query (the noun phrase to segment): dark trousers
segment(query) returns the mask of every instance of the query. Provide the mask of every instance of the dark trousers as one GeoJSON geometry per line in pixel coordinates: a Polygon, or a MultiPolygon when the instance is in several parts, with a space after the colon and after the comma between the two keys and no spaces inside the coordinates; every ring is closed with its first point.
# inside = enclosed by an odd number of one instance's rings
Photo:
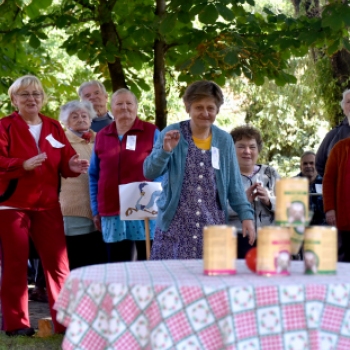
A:
{"type": "MultiPolygon", "coordinates": [[[[146,241],[139,241],[123,240],[123,241],[111,243],[107,243],[108,258],[108,262],[112,263],[113,262],[125,262],[132,261],[135,253],[135,248],[137,255],[137,260],[140,261],[146,260],[146,241]]],[[[153,242],[151,239],[151,247],[153,242]]]]}
{"type": "Polygon", "coordinates": [[[338,261],[341,262],[350,262],[350,231],[348,231],[338,230],[338,261]]]}
{"type": "Polygon", "coordinates": [[[45,288],[46,284],[44,272],[40,259],[40,258],[36,250],[33,242],[31,238],[30,240],[29,259],[31,267],[34,271],[34,279],[35,287],[45,288]]]}
{"type": "Polygon", "coordinates": [[[90,233],[81,235],[71,236],[66,236],[67,249],[69,262],[70,270],[77,268],[91,265],[107,263],[107,249],[106,245],[103,240],[102,235],[100,231],[95,231],[90,233]]]}

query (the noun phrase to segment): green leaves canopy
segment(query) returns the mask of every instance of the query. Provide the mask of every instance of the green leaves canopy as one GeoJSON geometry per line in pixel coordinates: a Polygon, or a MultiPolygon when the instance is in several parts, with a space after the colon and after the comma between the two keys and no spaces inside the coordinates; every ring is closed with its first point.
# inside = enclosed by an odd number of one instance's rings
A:
{"type": "MultiPolygon", "coordinates": [[[[63,0],[59,5],[51,0],[16,0],[15,2],[5,1],[0,6],[2,17],[0,25],[0,75],[0,90],[5,91],[12,79],[26,72],[42,75],[44,71],[52,75],[52,63],[43,44],[50,38],[52,29],[57,28],[63,30],[64,36],[62,47],[68,54],[77,56],[108,82],[116,78],[110,70],[110,64],[119,63],[127,85],[138,94],[149,86],[149,80],[137,73],[140,69],[153,69],[154,39],[161,39],[164,43],[165,64],[169,72],[176,70],[179,74],[178,81],[187,83],[202,78],[214,80],[220,84],[224,84],[226,78],[238,77],[242,74],[257,85],[262,85],[265,79],[274,80],[277,86],[296,82],[295,78],[287,72],[289,57],[305,55],[310,47],[323,47],[330,56],[343,47],[350,49],[347,27],[350,23],[350,8],[340,2],[332,1],[325,7],[321,18],[312,18],[302,17],[295,19],[265,9],[263,13],[255,13],[253,9],[249,10],[243,0],[179,0],[165,1],[166,13],[158,17],[155,13],[155,2],[151,0],[63,0]]],[[[252,0],[246,1],[247,4],[254,5],[252,0]]]]}

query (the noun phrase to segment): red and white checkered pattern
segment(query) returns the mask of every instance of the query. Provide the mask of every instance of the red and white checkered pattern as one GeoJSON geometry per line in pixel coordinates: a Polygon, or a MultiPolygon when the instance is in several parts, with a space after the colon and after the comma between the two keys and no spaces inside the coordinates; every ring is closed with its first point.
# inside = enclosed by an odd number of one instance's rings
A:
{"type": "Polygon", "coordinates": [[[269,336],[262,336],[260,339],[261,350],[279,350],[283,349],[283,339],[282,335],[273,335],[269,336]]]}
{"type": "Polygon", "coordinates": [[[229,302],[228,300],[226,291],[220,291],[218,292],[213,294],[207,297],[208,302],[214,315],[217,320],[221,319],[228,315],[230,312],[229,302]]]}
{"type": "Polygon", "coordinates": [[[255,291],[256,303],[257,307],[272,305],[276,305],[277,304],[279,300],[278,295],[278,287],[274,286],[273,287],[267,286],[263,286],[265,287],[257,287],[255,291]]]}
{"type": "Polygon", "coordinates": [[[180,312],[175,315],[171,317],[167,320],[167,325],[173,338],[177,342],[191,335],[192,331],[191,326],[187,319],[186,315],[180,312]]]}
{"type": "MultiPolygon", "coordinates": [[[[203,275],[203,263],[200,259],[186,261],[155,261],[100,265],[73,270],[68,278],[55,306],[59,313],[58,320],[68,327],[62,346],[64,350],[82,349],[153,349],[152,332],[156,329],[163,333],[156,341],[164,339],[164,346],[171,350],[190,339],[195,339],[202,349],[241,349],[249,343],[263,350],[280,350],[289,342],[306,341],[311,350],[321,349],[320,336],[329,335],[329,341],[337,341],[337,349],[350,349],[350,336],[345,332],[341,333],[349,301],[339,305],[327,299],[331,286],[350,287],[350,272],[347,264],[338,264],[338,276],[304,276],[302,262],[292,262],[292,275],[288,277],[278,277],[268,278],[255,275],[248,270],[242,260],[237,262],[238,275],[213,277],[203,275]],[[167,302],[161,295],[165,289],[170,287],[181,299],[180,307],[168,313],[162,313],[160,301],[167,302]],[[319,322],[315,322],[314,329],[307,328],[305,304],[313,301],[320,301],[323,306],[319,322]],[[239,297],[233,292],[248,289],[254,300],[246,305],[241,300],[240,308],[232,313],[232,295],[239,297]],[[275,315],[279,320],[277,326],[269,329],[269,324],[263,325],[265,319],[260,311],[267,308],[275,311],[275,315]],[[77,317],[83,320],[85,328],[81,334],[73,339],[74,332],[69,332],[69,327],[77,317]],[[149,329],[150,338],[142,340],[143,346],[135,338],[141,336],[131,332],[137,330],[137,321],[141,318],[143,329],[149,329]],[[305,291],[302,297],[285,301],[280,297],[286,294],[294,295],[296,287],[305,291]],[[222,326],[228,320],[232,321],[231,340],[226,340],[222,326]],[[119,283],[125,286],[123,293],[118,297],[110,291],[109,287],[119,283]],[[115,322],[121,322],[120,334],[106,334],[106,329],[115,329],[115,322]],[[103,284],[100,293],[87,293],[93,284],[103,284]],[[97,321],[103,312],[103,329],[97,321]],[[139,302],[148,296],[153,296],[149,302],[139,302]],[[198,323],[206,319],[207,323],[198,328],[198,323]],[[152,291],[146,295],[142,294],[142,289],[152,291]],[[193,319],[200,316],[200,320],[193,319]]],[[[168,305],[169,309],[175,304],[168,305]]]]}
{"type": "Polygon", "coordinates": [[[300,303],[292,305],[282,305],[282,311],[283,325],[285,330],[288,331],[292,331],[296,330],[305,329],[306,327],[306,320],[305,316],[304,305],[300,303]]]}
{"type": "Polygon", "coordinates": [[[198,336],[203,345],[204,350],[205,349],[222,349],[224,348],[224,344],[222,335],[216,324],[215,324],[200,332],[198,336]]]}
{"type": "Polygon", "coordinates": [[[234,315],[234,326],[236,334],[238,339],[242,339],[252,337],[258,334],[257,327],[256,317],[256,313],[253,311],[247,311],[249,312],[244,312],[234,315]]]}
{"type": "Polygon", "coordinates": [[[336,332],[341,328],[343,319],[346,311],[346,309],[334,306],[329,305],[325,305],[321,322],[321,326],[324,331],[327,331],[336,332]]]}

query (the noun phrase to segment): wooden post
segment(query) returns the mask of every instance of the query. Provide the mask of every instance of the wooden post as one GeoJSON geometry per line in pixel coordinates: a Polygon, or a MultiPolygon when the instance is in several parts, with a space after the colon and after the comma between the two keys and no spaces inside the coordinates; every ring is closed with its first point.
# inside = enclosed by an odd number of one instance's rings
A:
{"type": "Polygon", "coordinates": [[[52,321],[51,317],[46,317],[48,318],[43,318],[38,320],[38,331],[36,335],[38,337],[48,337],[53,335],[53,328],[52,321]]]}
{"type": "Polygon", "coordinates": [[[151,251],[150,244],[150,234],[149,219],[147,218],[144,219],[145,223],[145,229],[146,247],[146,255],[148,261],[150,258],[150,249],[151,251]]]}

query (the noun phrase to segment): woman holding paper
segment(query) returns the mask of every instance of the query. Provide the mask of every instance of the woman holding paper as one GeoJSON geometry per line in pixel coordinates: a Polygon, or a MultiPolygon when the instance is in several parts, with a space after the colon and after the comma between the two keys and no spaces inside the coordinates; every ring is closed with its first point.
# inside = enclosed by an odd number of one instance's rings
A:
{"type": "Polygon", "coordinates": [[[40,113],[45,100],[45,93],[40,82],[36,77],[27,75],[16,80],[9,88],[9,94],[12,104],[18,109],[7,117],[0,119],[0,220],[1,224],[0,239],[2,265],[1,288],[1,304],[3,320],[3,328],[8,336],[33,336],[34,330],[30,325],[28,309],[27,266],[30,236],[40,257],[43,266],[48,294],[49,305],[55,332],[60,334],[66,329],[56,321],[56,313],[53,306],[69,271],[62,215],[58,198],[61,177],[74,177],[87,172],[89,162],[79,158],[67,139],[59,122],[47,117],[40,113]]]}
{"type": "Polygon", "coordinates": [[[144,173],[146,177],[152,179],[163,175],[162,187],[163,193],[157,203],[159,211],[151,259],[195,259],[202,258],[203,244],[203,227],[207,225],[221,225],[227,223],[227,201],[238,214],[242,223],[243,234],[248,235],[250,244],[254,243],[256,234],[253,223],[253,211],[250,204],[247,200],[241,180],[239,167],[234,149],[233,140],[229,134],[213,125],[216,117],[223,102],[223,95],[219,85],[209,81],[198,81],[188,87],[183,97],[186,111],[191,116],[189,120],[171,125],[162,131],[156,143],[150,156],[144,161],[144,173]]]}
{"type": "MultiPolygon", "coordinates": [[[[133,249],[136,245],[138,260],[146,260],[145,229],[143,220],[124,221],[120,219],[119,185],[143,181],[149,181],[143,174],[142,168],[144,159],[150,154],[154,143],[160,133],[155,125],[141,120],[137,117],[138,104],[135,95],[127,89],[119,89],[111,97],[111,110],[116,121],[98,132],[89,170],[90,180],[90,193],[93,218],[96,228],[102,232],[103,238],[107,244],[108,256],[108,262],[114,262],[131,261],[133,257],[133,249]]],[[[150,220],[150,235],[152,241],[154,233],[154,220],[150,220]]]]}

